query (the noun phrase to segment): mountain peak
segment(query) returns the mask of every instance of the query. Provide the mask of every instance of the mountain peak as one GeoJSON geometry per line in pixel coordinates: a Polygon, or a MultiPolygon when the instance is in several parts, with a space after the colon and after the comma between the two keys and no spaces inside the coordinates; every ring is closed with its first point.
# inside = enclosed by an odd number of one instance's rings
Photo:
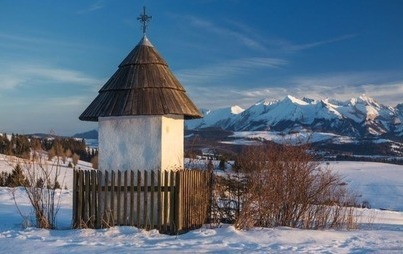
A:
{"type": "Polygon", "coordinates": [[[294,104],[303,105],[308,105],[309,103],[303,100],[301,100],[293,96],[289,95],[287,95],[283,101],[287,101],[286,102],[288,101],[294,104]]]}
{"type": "Polygon", "coordinates": [[[261,100],[245,110],[238,106],[234,106],[210,111],[203,118],[186,122],[188,129],[195,129],[205,127],[220,127],[227,130],[236,131],[249,131],[270,130],[283,132],[298,131],[304,129],[321,132],[327,132],[342,135],[349,135],[356,137],[378,136],[388,134],[388,135],[402,137],[403,135],[403,103],[395,108],[385,106],[376,102],[374,99],[364,94],[348,101],[341,101],[328,98],[321,100],[315,100],[307,98],[299,99],[290,95],[286,96],[283,100],[277,101],[266,99],[261,100]]]}
{"type": "Polygon", "coordinates": [[[244,111],[246,110],[236,105],[235,105],[231,107],[230,110],[232,114],[239,114],[243,112],[244,111]]]}
{"type": "Polygon", "coordinates": [[[364,94],[363,94],[356,98],[352,98],[350,101],[352,105],[356,105],[358,103],[363,103],[367,105],[373,105],[377,107],[381,107],[380,106],[376,100],[371,97],[368,96],[364,94]]]}
{"type": "Polygon", "coordinates": [[[274,101],[267,98],[263,98],[265,99],[262,99],[258,101],[254,104],[255,106],[260,105],[262,105],[267,106],[272,104],[276,102],[276,100],[274,100],[274,101]]]}

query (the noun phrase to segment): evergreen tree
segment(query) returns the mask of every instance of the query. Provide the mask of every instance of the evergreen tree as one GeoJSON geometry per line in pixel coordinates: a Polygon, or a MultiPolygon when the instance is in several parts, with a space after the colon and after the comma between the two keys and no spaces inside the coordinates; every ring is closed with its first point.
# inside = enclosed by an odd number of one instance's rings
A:
{"type": "Polygon", "coordinates": [[[226,161],[224,157],[221,157],[219,164],[219,169],[223,170],[223,172],[226,168],[226,161]]]}
{"type": "Polygon", "coordinates": [[[10,176],[9,181],[9,185],[10,187],[25,186],[29,186],[29,182],[28,180],[25,176],[20,165],[21,164],[17,164],[13,170],[10,176]]]}

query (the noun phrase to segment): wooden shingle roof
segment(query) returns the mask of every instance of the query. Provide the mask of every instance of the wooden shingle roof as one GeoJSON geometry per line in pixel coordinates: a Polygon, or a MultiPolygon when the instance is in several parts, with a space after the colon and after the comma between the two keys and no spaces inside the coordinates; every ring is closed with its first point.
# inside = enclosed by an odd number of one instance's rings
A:
{"type": "Polygon", "coordinates": [[[152,45],[145,35],[137,45],[121,63],[118,69],[100,90],[98,95],[94,100],[80,116],[79,119],[85,121],[98,121],[98,117],[119,116],[146,115],[164,115],[168,114],[183,115],[185,119],[200,118],[202,115],[192,101],[187,97],[185,89],[175,77],[164,60],[152,45]]]}

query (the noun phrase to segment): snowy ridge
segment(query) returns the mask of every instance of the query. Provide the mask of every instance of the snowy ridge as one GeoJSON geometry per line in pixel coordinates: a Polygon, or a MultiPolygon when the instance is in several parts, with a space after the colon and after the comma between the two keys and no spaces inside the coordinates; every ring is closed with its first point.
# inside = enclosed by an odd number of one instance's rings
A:
{"type": "Polygon", "coordinates": [[[385,135],[399,137],[403,137],[403,104],[400,104],[395,107],[386,106],[379,103],[374,99],[364,95],[345,101],[341,101],[329,98],[322,100],[316,100],[308,98],[299,99],[288,94],[284,99],[277,101],[270,101],[266,99],[261,100],[245,110],[236,106],[222,109],[206,111],[203,119],[187,121],[185,126],[189,129],[195,129],[207,127],[219,127],[233,131],[271,131],[292,132],[304,130],[316,132],[324,132],[350,136],[357,138],[362,138],[385,135]]]}
{"type": "Polygon", "coordinates": [[[186,127],[189,129],[194,129],[217,125],[216,124],[218,123],[223,124],[228,120],[229,121],[233,115],[236,115],[241,113],[245,110],[237,105],[226,108],[223,108],[215,110],[201,110],[201,111],[204,116],[204,118],[191,121],[186,121],[186,127]]]}

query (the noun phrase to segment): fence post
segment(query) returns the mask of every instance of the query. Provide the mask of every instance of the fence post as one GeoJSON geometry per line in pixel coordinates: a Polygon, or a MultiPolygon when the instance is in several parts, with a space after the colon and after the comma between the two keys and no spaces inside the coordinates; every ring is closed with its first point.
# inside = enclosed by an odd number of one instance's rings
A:
{"type": "Polygon", "coordinates": [[[147,230],[147,223],[149,215],[148,214],[148,194],[147,196],[148,190],[148,173],[147,171],[143,171],[144,175],[144,185],[143,202],[143,223],[144,227],[143,228],[147,230]]]}
{"type": "Polygon", "coordinates": [[[82,179],[83,177],[83,172],[81,171],[77,171],[77,190],[78,188],[77,197],[77,209],[76,216],[77,214],[76,221],[76,227],[79,228],[81,227],[82,217],[82,213],[83,213],[82,209],[83,205],[83,194],[84,196],[83,189],[82,179]]]}
{"type": "Polygon", "coordinates": [[[111,206],[108,206],[108,201],[109,201],[108,197],[109,187],[108,189],[109,183],[109,175],[108,171],[105,171],[105,176],[103,190],[104,188],[104,200],[103,217],[103,223],[101,224],[105,224],[110,225],[109,221],[110,219],[110,211],[108,211],[108,208],[111,206]]]}
{"type": "Polygon", "coordinates": [[[159,169],[157,172],[158,181],[158,185],[157,206],[157,214],[158,212],[157,224],[158,230],[161,230],[162,226],[162,204],[163,206],[162,199],[162,189],[161,191],[162,185],[162,173],[159,169]]]}
{"type": "Polygon", "coordinates": [[[140,228],[141,228],[141,216],[140,218],[141,204],[141,172],[139,169],[137,172],[137,217],[136,215],[137,221],[137,227],[140,228]]]}
{"type": "Polygon", "coordinates": [[[83,171],[84,179],[83,178],[84,188],[84,195],[85,195],[83,199],[83,212],[84,210],[83,219],[85,224],[88,225],[89,225],[89,213],[91,204],[90,199],[90,191],[89,172],[87,171],[83,171]]]}
{"type": "Polygon", "coordinates": [[[117,172],[117,198],[116,196],[117,202],[116,219],[116,225],[121,225],[121,172],[119,169],[117,172]]]}
{"type": "Polygon", "coordinates": [[[96,176],[96,172],[95,170],[91,170],[89,175],[91,179],[90,178],[91,185],[90,183],[91,191],[91,205],[90,216],[91,226],[94,227],[95,227],[96,217],[97,197],[96,199],[96,180],[97,180],[96,176]]]}
{"type": "Polygon", "coordinates": [[[153,170],[152,169],[150,179],[151,189],[150,198],[151,196],[150,205],[150,229],[153,229],[155,224],[154,221],[154,204],[155,186],[155,182],[154,184],[155,178],[155,171],[153,170]]]}
{"type": "Polygon", "coordinates": [[[115,173],[113,170],[111,173],[111,191],[110,204],[111,220],[110,225],[113,226],[116,224],[115,215],[115,204],[114,200],[115,192],[115,173]]]}
{"type": "Polygon", "coordinates": [[[127,198],[128,180],[128,170],[124,171],[124,187],[123,210],[123,225],[128,225],[127,212],[127,205],[128,201],[127,198]]]}
{"type": "MultiPolygon", "coordinates": [[[[98,197],[97,206],[98,204],[97,209],[96,224],[96,228],[101,228],[101,221],[103,216],[101,204],[102,204],[102,187],[101,189],[102,181],[102,173],[101,171],[97,171],[96,173],[97,179],[97,199],[98,197]]],[[[106,190],[105,191],[106,193],[106,190]]]]}
{"type": "Polygon", "coordinates": [[[175,173],[174,171],[170,171],[169,173],[170,177],[170,185],[169,200],[169,216],[170,228],[170,232],[171,234],[175,234],[176,233],[175,228],[176,228],[176,224],[174,220],[175,210],[175,193],[176,189],[175,182],[175,173]]]}
{"type": "Polygon", "coordinates": [[[73,206],[72,219],[73,227],[76,227],[77,219],[77,193],[78,189],[77,182],[77,172],[74,168],[73,170],[73,198],[72,196],[73,202],[73,206]]]}
{"type": "Polygon", "coordinates": [[[132,169],[130,172],[130,226],[134,226],[135,225],[134,220],[134,184],[135,186],[134,177],[134,172],[132,169]]]}
{"type": "Polygon", "coordinates": [[[182,184],[181,179],[182,171],[177,171],[175,175],[176,177],[175,181],[176,185],[175,190],[175,223],[176,227],[175,230],[177,234],[180,230],[182,230],[182,206],[181,208],[182,202],[181,203],[182,197],[181,198],[182,189],[182,184]]]}
{"type": "Polygon", "coordinates": [[[169,216],[168,218],[169,213],[168,206],[169,198],[168,200],[169,195],[168,188],[169,180],[169,176],[168,171],[164,171],[164,214],[163,212],[164,219],[164,223],[163,221],[164,227],[164,231],[167,232],[168,232],[168,224],[169,216]]]}

